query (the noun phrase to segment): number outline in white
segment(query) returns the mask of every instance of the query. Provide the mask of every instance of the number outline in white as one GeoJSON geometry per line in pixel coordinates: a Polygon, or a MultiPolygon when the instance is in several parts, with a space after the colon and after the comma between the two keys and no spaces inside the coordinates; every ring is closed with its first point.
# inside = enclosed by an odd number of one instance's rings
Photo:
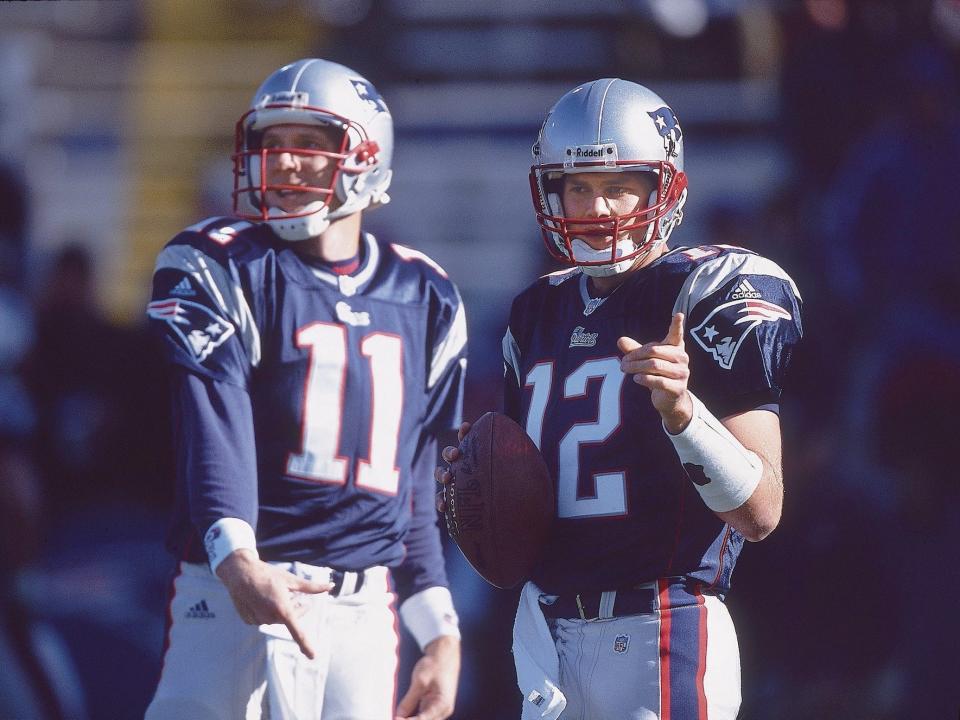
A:
{"type": "MultiPolygon", "coordinates": [[[[298,451],[288,452],[285,464],[285,474],[307,481],[335,485],[346,485],[351,457],[338,454],[343,421],[345,386],[349,363],[347,330],[340,324],[317,321],[298,329],[295,334],[296,346],[308,349],[308,366],[304,382],[298,451]],[[315,374],[322,369],[339,376],[337,383],[324,382],[315,374]],[[324,462],[331,472],[316,469],[317,462],[324,462]],[[337,385],[336,391],[329,392],[331,385],[337,385]]],[[[399,335],[377,331],[366,335],[360,340],[361,355],[365,356],[371,377],[371,403],[368,442],[369,458],[355,457],[355,487],[378,494],[395,496],[399,488],[399,468],[397,461],[403,405],[403,339],[399,335]],[[389,366],[383,366],[392,358],[396,363],[397,372],[391,375],[389,366]],[[383,461],[390,453],[383,450],[383,442],[392,451],[392,459],[383,461]],[[380,476],[382,465],[391,465],[385,477],[380,476]],[[383,440],[392,431],[392,440],[383,440]],[[385,349],[381,338],[388,340],[385,349]]]]}
{"type": "Polygon", "coordinates": [[[371,419],[368,439],[369,459],[357,458],[356,486],[385,495],[396,495],[399,487],[399,467],[397,463],[400,427],[403,413],[403,344],[401,336],[393,333],[375,332],[364,336],[360,343],[361,353],[369,359],[371,374],[371,419]],[[378,352],[370,346],[380,339],[392,340],[389,354],[382,350],[378,352]],[[397,371],[394,382],[389,383],[389,367],[384,372],[383,363],[395,359],[397,371]],[[390,404],[385,415],[383,402],[378,403],[378,396],[381,401],[388,400],[390,404]],[[384,439],[390,434],[389,428],[393,429],[392,441],[384,439]],[[392,387],[398,394],[392,395],[389,391],[392,387]],[[390,464],[390,469],[386,470],[383,464],[390,464]],[[379,473],[386,475],[385,479],[378,477],[379,473]]]}
{"type": "MultiPolygon", "coordinates": [[[[563,519],[578,519],[598,517],[619,517],[628,513],[629,506],[626,488],[626,468],[590,473],[595,494],[581,497],[578,492],[580,473],[580,450],[582,445],[602,445],[622,426],[623,418],[622,386],[626,375],[621,371],[619,358],[611,357],[587,359],[564,379],[563,399],[586,398],[589,379],[601,379],[601,385],[597,406],[597,420],[587,423],[575,423],[564,433],[557,446],[557,516],[563,519]],[[602,436],[590,437],[594,428],[600,430],[602,436]],[[585,430],[588,437],[581,440],[585,430]],[[575,459],[570,463],[569,455],[575,459]],[[591,369],[600,366],[596,371],[591,369]]],[[[526,375],[525,387],[531,387],[533,393],[528,407],[526,425],[528,433],[540,449],[542,437],[542,426],[553,381],[554,362],[548,361],[535,364],[526,375]],[[537,385],[544,386],[545,366],[550,371],[546,378],[546,390],[540,390],[537,385]]]]}

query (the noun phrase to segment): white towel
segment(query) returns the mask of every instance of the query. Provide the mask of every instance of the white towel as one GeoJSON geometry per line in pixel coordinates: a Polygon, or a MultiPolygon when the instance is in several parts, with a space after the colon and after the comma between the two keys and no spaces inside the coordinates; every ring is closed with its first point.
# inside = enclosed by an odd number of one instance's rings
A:
{"type": "Polygon", "coordinates": [[[566,698],[558,687],[559,673],[559,659],[556,648],[540,606],[539,599],[542,591],[532,582],[527,582],[522,591],[513,630],[513,650],[519,687],[524,697],[521,720],[556,720],[566,706],[566,698]]]}

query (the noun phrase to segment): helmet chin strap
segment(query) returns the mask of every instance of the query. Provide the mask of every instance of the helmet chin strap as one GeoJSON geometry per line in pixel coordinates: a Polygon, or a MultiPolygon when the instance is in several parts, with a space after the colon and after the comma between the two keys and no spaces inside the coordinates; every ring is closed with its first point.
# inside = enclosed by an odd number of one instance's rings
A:
{"type": "Polygon", "coordinates": [[[302,212],[310,212],[308,214],[297,217],[290,217],[283,210],[273,207],[269,209],[267,222],[277,235],[284,240],[292,242],[302,241],[318,235],[325,231],[330,225],[329,208],[323,200],[317,200],[304,207],[302,212]]]}
{"type": "MultiPolygon", "coordinates": [[[[663,242],[656,239],[649,243],[644,251],[638,255],[607,264],[597,265],[580,265],[581,272],[592,277],[607,277],[625,272],[631,268],[641,259],[663,242]]],[[[571,245],[574,260],[578,262],[594,262],[607,259],[611,256],[609,249],[596,250],[581,238],[573,238],[571,245]]],[[[633,254],[637,251],[637,247],[632,238],[625,237],[617,243],[617,258],[633,254]]],[[[646,229],[647,238],[652,232],[652,226],[646,229]]]]}

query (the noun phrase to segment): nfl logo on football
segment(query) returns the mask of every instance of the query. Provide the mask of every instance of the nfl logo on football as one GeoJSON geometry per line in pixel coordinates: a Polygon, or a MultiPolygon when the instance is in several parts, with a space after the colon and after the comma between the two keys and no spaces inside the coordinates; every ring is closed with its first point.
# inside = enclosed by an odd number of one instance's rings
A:
{"type": "Polygon", "coordinates": [[[622,635],[617,635],[614,641],[614,652],[620,654],[626,653],[628,648],[629,640],[629,635],[621,634],[622,635]]]}

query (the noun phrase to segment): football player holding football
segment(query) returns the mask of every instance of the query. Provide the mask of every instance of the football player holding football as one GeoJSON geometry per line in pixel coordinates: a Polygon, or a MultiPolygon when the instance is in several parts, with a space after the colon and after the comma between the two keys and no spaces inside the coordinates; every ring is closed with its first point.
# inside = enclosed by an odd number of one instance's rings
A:
{"type": "MultiPolygon", "coordinates": [[[[682,128],[673,110],[649,88],[619,79],[600,79],[577,87],[560,98],[547,115],[534,146],[530,180],[537,220],[550,253],[571,267],[540,278],[514,300],[503,344],[505,367],[505,411],[522,425],[543,454],[556,486],[556,522],[541,559],[522,593],[514,629],[514,653],[525,718],[734,719],[740,704],[739,656],[735,631],[724,601],[743,540],[760,541],[779,524],[783,494],[779,402],[792,351],[802,334],[799,291],[777,264],[748,250],[731,246],[668,247],[667,241],[681,221],[687,195],[682,128]]],[[[437,468],[440,482],[456,482],[449,469],[437,468]]],[[[460,451],[448,446],[443,458],[456,461],[460,451]]]]}
{"type": "Polygon", "coordinates": [[[150,720],[273,718],[340,720],[448,717],[453,711],[460,658],[458,625],[443,566],[431,481],[439,434],[459,425],[465,367],[466,324],[459,292],[441,268],[419,251],[381,241],[361,231],[362,211],[388,202],[393,140],[392,115],[374,86],[352,69],[320,59],[303,59],[280,68],[265,80],[236,126],[234,165],[234,216],[209,218],[176,235],[158,256],[148,314],[169,351],[176,422],[177,500],[170,544],[181,560],[173,585],[162,677],[146,716],[150,720]],[[414,668],[409,691],[397,704],[398,614],[424,651],[414,668]]]}

